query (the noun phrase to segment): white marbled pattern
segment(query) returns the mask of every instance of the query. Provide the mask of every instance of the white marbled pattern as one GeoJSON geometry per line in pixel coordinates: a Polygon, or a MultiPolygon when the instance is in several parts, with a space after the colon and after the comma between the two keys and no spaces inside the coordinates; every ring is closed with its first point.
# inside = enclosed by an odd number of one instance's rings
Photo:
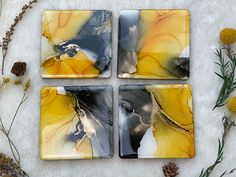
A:
{"type": "MultiPolygon", "coordinates": [[[[128,83],[132,84],[141,83],[170,83],[169,81],[118,80],[116,76],[116,68],[118,16],[121,9],[165,8],[169,9],[174,8],[189,9],[191,14],[191,67],[190,78],[187,82],[192,84],[193,88],[196,148],[196,155],[194,159],[187,159],[173,160],[180,166],[180,173],[179,177],[197,177],[202,167],[208,165],[215,160],[215,156],[217,152],[217,139],[221,134],[221,116],[226,112],[225,108],[217,109],[212,113],[212,108],[219,89],[221,82],[214,74],[213,70],[216,70],[214,51],[218,44],[218,34],[221,29],[225,27],[236,27],[236,15],[235,0],[145,0],[134,0],[130,1],[124,0],[40,0],[33,10],[29,12],[18,26],[9,49],[9,54],[6,61],[7,74],[10,74],[10,69],[14,61],[23,60],[28,63],[28,71],[27,75],[32,79],[32,86],[28,101],[22,108],[13,128],[12,135],[13,139],[16,143],[22,155],[22,167],[33,177],[113,177],[141,177],[145,176],[152,177],[163,177],[161,166],[171,160],[166,159],[146,160],[123,160],[118,157],[118,118],[117,114],[118,102],[118,85],[128,83]],[[65,161],[43,161],[39,160],[39,91],[42,86],[81,85],[89,85],[91,84],[109,84],[114,87],[115,107],[115,116],[114,120],[115,126],[115,154],[112,159],[104,160],[95,160],[89,161],[85,160],[65,161]],[[52,80],[40,78],[40,46],[41,14],[44,9],[108,9],[113,11],[114,20],[113,47],[112,77],[108,80],[104,79],[96,80],[72,80],[58,79],[52,80]]],[[[28,0],[3,0],[3,8],[0,26],[0,38],[7,29],[22,6],[28,0]]],[[[9,119],[8,115],[16,108],[15,102],[19,100],[21,95],[15,92],[15,88],[3,90],[0,94],[0,106],[1,116],[7,124],[9,119]]],[[[236,159],[236,129],[234,129],[229,137],[225,150],[225,158],[222,164],[217,168],[212,176],[220,176],[223,170],[235,167],[233,163],[236,159]]],[[[10,154],[9,149],[6,142],[0,134],[0,151],[10,154]]],[[[172,83],[178,83],[181,81],[172,81],[172,83]]]]}

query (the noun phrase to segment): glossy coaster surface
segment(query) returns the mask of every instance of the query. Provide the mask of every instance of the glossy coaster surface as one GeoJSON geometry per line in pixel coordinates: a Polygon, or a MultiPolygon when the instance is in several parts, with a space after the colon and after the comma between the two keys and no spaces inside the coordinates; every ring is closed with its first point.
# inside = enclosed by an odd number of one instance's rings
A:
{"type": "Polygon", "coordinates": [[[121,158],[191,158],[195,155],[194,134],[194,129],[192,107],[192,93],[190,85],[162,85],[130,86],[125,85],[120,87],[119,96],[119,152],[121,158]]]}
{"type": "Polygon", "coordinates": [[[111,74],[110,70],[111,56],[112,17],[111,11],[101,10],[96,10],[94,11],[44,11],[42,19],[42,30],[41,53],[41,72],[43,78],[108,78],[111,74]]]}
{"type": "Polygon", "coordinates": [[[118,69],[118,78],[158,79],[187,79],[189,76],[189,43],[190,21],[190,16],[188,10],[124,10],[120,12],[119,25],[118,69]]]}
{"type": "Polygon", "coordinates": [[[112,98],[112,88],[108,86],[82,86],[80,87],[45,87],[41,89],[41,103],[40,138],[40,153],[41,159],[45,160],[68,159],[82,159],[105,158],[110,158],[113,154],[113,137],[112,98]]]}

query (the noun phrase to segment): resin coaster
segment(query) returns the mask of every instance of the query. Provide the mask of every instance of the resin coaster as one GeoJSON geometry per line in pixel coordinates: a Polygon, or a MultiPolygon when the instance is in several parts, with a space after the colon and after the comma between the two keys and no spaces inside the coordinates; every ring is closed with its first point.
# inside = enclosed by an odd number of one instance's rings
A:
{"type": "Polygon", "coordinates": [[[69,159],[82,159],[105,158],[110,158],[113,154],[113,128],[112,107],[113,103],[112,99],[112,88],[108,86],[83,86],[79,87],[45,87],[41,89],[41,109],[40,132],[40,155],[42,160],[69,159]]]}
{"type": "Polygon", "coordinates": [[[111,56],[112,18],[112,14],[110,11],[102,10],[98,10],[94,11],[44,11],[42,19],[41,65],[42,78],[107,78],[111,76],[110,68],[111,56]]]}
{"type": "Polygon", "coordinates": [[[195,155],[194,136],[194,129],[192,107],[192,93],[190,85],[147,85],[145,86],[121,86],[119,94],[119,152],[121,158],[191,158],[195,155]]]}
{"type": "Polygon", "coordinates": [[[118,78],[158,79],[187,79],[189,76],[189,48],[190,16],[188,10],[124,10],[120,12],[119,25],[118,70],[118,78]]]}

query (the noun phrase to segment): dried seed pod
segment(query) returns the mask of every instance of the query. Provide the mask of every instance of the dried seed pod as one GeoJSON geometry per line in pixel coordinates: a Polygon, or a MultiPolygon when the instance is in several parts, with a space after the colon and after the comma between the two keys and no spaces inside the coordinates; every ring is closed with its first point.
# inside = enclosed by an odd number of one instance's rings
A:
{"type": "Polygon", "coordinates": [[[14,64],[11,71],[12,73],[19,77],[19,76],[23,76],[26,71],[26,66],[28,65],[24,62],[18,62],[14,63],[14,64]]]}
{"type": "Polygon", "coordinates": [[[178,171],[179,169],[175,163],[169,162],[169,163],[163,166],[163,172],[165,176],[166,177],[175,177],[179,174],[178,171]]]}

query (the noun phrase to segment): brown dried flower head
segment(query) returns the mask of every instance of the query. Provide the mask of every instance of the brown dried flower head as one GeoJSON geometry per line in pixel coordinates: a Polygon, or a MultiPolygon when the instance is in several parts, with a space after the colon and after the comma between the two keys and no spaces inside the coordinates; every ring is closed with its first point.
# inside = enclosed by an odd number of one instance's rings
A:
{"type": "Polygon", "coordinates": [[[26,66],[28,65],[24,62],[18,62],[14,63],[14,64],[11,71],[12,73],[19,77],[19,76],[23,76],[26,71],[26,66]]]}

